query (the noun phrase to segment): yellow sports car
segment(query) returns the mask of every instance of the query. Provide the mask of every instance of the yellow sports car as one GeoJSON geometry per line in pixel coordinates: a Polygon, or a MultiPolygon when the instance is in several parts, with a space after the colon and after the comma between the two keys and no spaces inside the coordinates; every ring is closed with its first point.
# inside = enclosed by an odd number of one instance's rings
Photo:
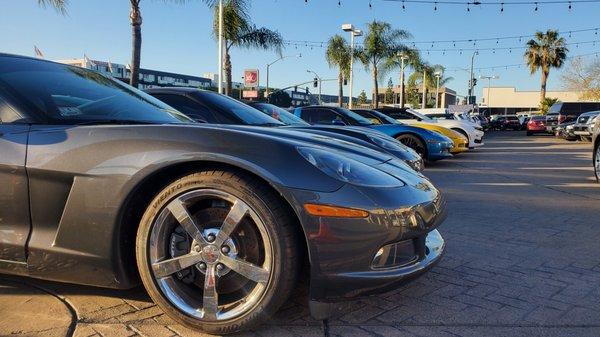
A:
{"type": "Polygon", "coordinates": [[[437,132],[449,138],[453,141],[454,145],[450,152],[453,154],[456,154],[468,151],[468,139],[463,135],[455,131],[442,126],[435,125],[426,123],[411,123],[411,125],[423,128],[432,131],[437,132]]]}
{"type": "MultiPolygon", "coordinates": [[[[464,152],[468,150],[468,139],[463,135],[455,131],[445,127],[428,123],[424,123],[416,122],[409,125],[418,127],[439,133],[451,139],[454,145],[450,151],[452,154],[456,154],[464,152]]],[[[380,112],[374,110],[360,109],[353,109],[354,112],[368,119],[377,124],[402,124],[401,122],[390,117],[380,112]]]]}

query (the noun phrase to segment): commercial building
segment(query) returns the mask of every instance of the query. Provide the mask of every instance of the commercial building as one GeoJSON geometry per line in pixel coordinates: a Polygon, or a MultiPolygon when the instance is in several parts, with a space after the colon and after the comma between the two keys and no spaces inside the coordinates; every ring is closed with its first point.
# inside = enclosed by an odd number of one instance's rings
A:
{"type": "MultiPolygon", "coordinates": [[[[495,87],[487,88],[486,86],[483,90],[482,101],[479,105],[479,110],[487,115],[504,114],[518,114],[535,112],[539,110],[540,96],[540,91],[519,91],[512,87],[495,87]]],[[[546,91],[546,97],[552,98],[556,98],[561,101],[566,102],[575,102],[580,101],[581,93],[572,91],[546,91]]]]}
{"type": "MultiPolygon", "coordinates": [[[[182,87],[190,87],[207,89],[211,87],[212,83],[211,79],[207,78],[167,72],[141,68],[139,75],[139,88],[143,89],[157,87],[171,87],[175,86],[182,87]]],[[[56,61],[62,63],[98,71],[103,74],[112,76],[124,82],[128,82],[131,76],[131,72],[128,66],[110,62],[94,60],[85,57],[80,59],[60,60],[56,61]]]]}

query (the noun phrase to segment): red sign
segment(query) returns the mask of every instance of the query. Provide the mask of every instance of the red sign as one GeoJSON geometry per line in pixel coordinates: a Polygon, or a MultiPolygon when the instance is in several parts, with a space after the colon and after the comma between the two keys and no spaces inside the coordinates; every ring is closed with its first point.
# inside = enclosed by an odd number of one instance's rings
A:
{"type": "Polygon", "coordinates": [[[244,72],[244,82],[246,87],[258,87],[259,83],[259,73],[258,69],[246,69],[244,72]]]}
{"type": "Polygon", "coordinates": [[[256,90],[244,90],[243,93],[243,98],[258,98],[258,91],[256,90]]]}

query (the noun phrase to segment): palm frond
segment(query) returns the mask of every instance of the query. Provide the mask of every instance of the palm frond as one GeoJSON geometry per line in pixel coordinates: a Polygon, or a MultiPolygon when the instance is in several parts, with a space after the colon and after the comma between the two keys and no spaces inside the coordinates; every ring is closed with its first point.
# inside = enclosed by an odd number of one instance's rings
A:
{"type": "Polygon", "coordinates": [[[52,7],[53,8],[60,13],[64,15],[68,14],[67,13],[68,0],[38,0],[38,5],[44,8],[48,7],[52,7]]]}

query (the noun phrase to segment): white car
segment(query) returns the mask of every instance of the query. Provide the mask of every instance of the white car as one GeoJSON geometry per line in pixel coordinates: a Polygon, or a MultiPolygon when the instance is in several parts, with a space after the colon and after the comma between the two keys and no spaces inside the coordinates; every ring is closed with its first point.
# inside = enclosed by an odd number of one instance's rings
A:
{"type": "Polygon", "coordinates": [[[416,122],[435,123],[458,132],[468,138],[469,142],[469,148],[476,148],[484,145],[483,141],[484,133],[483,128],[476,123],[471,121],[467,115],[465,120],[463,115],[463,114],[458,113],[458,115],[447,113],[447,111],[438,113],[431,111],[426,111],[431,109],[424,109],[427,115],[421,113],[417,110],[405,109],[406,113],[412,115],[411,119],[402,119],[401,121],[411,125],[411,121],[416,122]],[[458,116],[463,116],[462,118],[458,116]]]}

